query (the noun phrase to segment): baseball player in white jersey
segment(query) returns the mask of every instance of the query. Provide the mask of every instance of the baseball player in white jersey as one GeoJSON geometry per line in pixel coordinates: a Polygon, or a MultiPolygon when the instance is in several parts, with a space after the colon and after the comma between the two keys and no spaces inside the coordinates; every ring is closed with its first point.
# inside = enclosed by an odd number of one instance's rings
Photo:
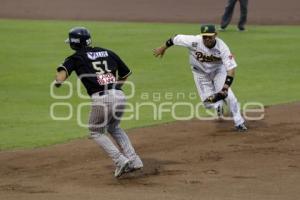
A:
{"type": "Polygon", "coordinates": [[[167,49],[174,45],[183,46],[189,49],[189,59],[198,93],[206,108],[212,108],[216,109],[219,116],[221,116],[223,109],[223,104],[226,100],[232,114],[235,126],[238,131],[243,132],[247,130],[244,120],[240,113],[240,106],[233,92],[230,87],[233,81],[237,64],[228,47],[221,38],[217,38],[216,26],[211,24],[201,25],[201,35],[177,35],[174,37],[167,40],[165,44],[153,50],[154,56],[159,57],[158,56],[162,57],[167,49]]]}

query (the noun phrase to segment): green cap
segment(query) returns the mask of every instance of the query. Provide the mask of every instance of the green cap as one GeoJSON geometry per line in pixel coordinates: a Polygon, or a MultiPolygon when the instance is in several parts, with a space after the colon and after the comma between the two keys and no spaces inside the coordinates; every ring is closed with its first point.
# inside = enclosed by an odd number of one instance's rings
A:
{"type": "Polygon", "coordinates": [[[215,25],[211,24],[205,24],[201,25],[201,34],[207,36],[211,36],[215,35],[216,31],[216,29],[215,25]]]}

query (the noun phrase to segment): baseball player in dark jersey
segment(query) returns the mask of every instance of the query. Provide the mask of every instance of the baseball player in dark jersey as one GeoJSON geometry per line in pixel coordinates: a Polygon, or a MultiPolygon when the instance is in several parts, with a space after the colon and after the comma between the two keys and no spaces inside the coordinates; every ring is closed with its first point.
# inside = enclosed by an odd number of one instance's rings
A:
{"type": "Polygon", "coordinates": [[[119,177],[124,173],[143,168],[143,164],[140,158],[136,153],[126,133],[119,126],[121,117],[125,108],[125,96],[121,88],[122,84],[131,73],[129,69],[119,56],[110,50],[98,47],[91,47],[91,37],[89,31],[83,27],[76,27],[70,30],[68,39],[66,41],[75,52],[74,54],[66,58],[64,62],[57,68],[56,80],[55,84],[58,88],[71,74],[74,71],[85,87],[88,93],[91,97],[92,102],[89,123],[89,129],[91,137],[113,160],[116,166],[115,177],[119,177]],[[115,145],[107,135],[106,132],[109,132],[120,148],[121,150],[115,145]]]}

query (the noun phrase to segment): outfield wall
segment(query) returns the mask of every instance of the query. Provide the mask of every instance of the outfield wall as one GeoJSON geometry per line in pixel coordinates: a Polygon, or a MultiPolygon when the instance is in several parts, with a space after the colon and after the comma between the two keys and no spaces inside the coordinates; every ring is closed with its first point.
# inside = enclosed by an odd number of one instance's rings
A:
{"type": "MultiPolygon", "coordinates": [[[[163,22],[182,22],[205,23],[210,22],[215,23],[219,23],[227,0],[186,0],[182,1],[172,0],[111,0],[107,1],[103,0],[39,0],[1,0],[0,13],[0,18],[33,19],[60,19],[112,21],[140,21],[163,22]]],[[[299,10],[300,4],[300,0],[289,0],[285,1],[277,0],[249,0],[249,13],[248,24],[289,24],[300,25],[300,14],[299,10]]],[[[237,5],[234,17],[234,22],[238,21],[239,13],[239,5],[237,5]]]]}

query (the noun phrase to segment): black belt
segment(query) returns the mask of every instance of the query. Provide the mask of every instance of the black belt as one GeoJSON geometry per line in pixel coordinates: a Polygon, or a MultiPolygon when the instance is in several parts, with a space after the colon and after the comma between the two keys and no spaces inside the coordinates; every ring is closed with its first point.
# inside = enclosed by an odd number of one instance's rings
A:
{"type": "Polygon", "coordinates": [[[106,91],[101,91],[98,93],[100,97],[101,96],[108,94],[108,92],[106,91]]]}
{"type": "MultiPolygon", "coordinates": [[[[101,91],[98,93],[100,97],[101,96],[108,94],[108,91],[110,90],[104,90],[106,91],[101,91]]],[[[122,90],[120,89],[114,89],[117,90],[122,90]]]]}
{"type": "Polygon", "coordinates": [[[108,94],[108,90],[114,89],[116,86],[114,84],[110,84],[105,86],[104,85],[104,90],[98,92],[99,96],[102,96],[108,94]]]}
{"type": "Polygon", "coordinates": [[[122,90],[119,88],[108,87],[108,88],[105,89],[107,90],[100,91],[98,92],[99,96],[102,96],[108,94],[108,91],[112,89],[118,90],[122,90]]]}

